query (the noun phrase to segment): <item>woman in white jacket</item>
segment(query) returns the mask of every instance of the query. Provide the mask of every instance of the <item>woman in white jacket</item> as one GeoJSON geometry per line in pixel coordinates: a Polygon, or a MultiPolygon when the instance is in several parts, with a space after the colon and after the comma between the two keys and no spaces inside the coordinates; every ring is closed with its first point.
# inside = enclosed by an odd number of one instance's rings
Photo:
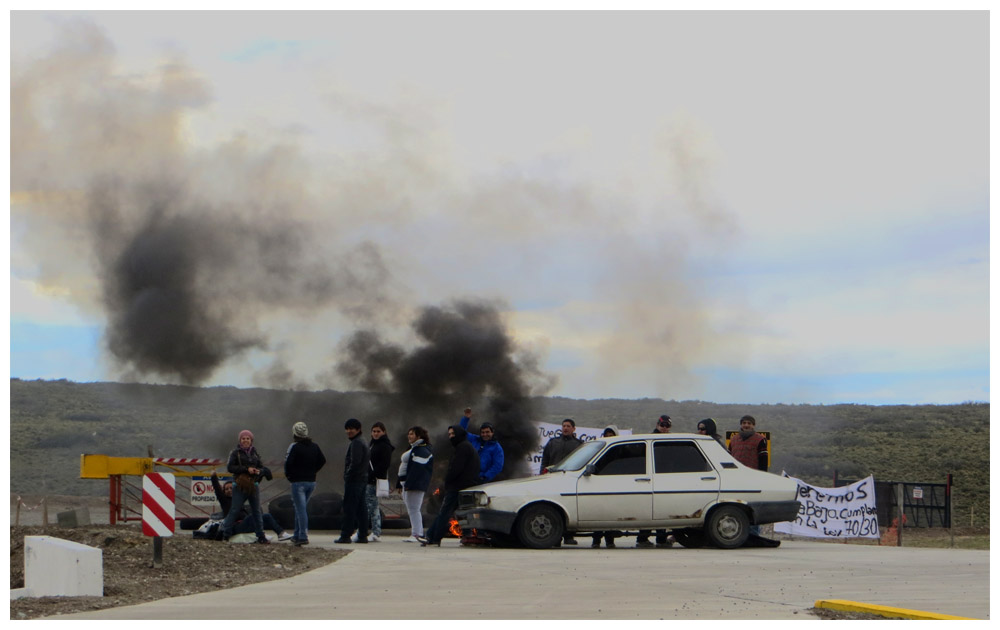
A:
{"type": "Polygon", "coordinates": [[[398,475],[397,487],[402,489],[403,500],[407,510],[411,525],[411,536],[403,542],[419,542],[416,537],[423,537],[424,532],[421,508],[424,496],[430,485],[433,455],[430,446],[428,431],[420,426],[413,426],[408,431],[407,438],[410,444],[410,449],[402,455],[398,475]]]}

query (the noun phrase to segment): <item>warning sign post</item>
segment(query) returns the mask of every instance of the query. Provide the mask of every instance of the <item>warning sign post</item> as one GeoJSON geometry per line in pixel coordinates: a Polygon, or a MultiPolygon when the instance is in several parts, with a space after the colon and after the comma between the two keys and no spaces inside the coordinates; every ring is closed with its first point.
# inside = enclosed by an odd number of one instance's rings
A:
{"type": "Polygon", "coordinates": [[[162,564],[162,537],[173,535],[175,528],[175,476],[170,473],[149,473],[143,476],[142,508],[142,530],[144,535],[153,537],[153,568],[160,568],[162,564]]]}

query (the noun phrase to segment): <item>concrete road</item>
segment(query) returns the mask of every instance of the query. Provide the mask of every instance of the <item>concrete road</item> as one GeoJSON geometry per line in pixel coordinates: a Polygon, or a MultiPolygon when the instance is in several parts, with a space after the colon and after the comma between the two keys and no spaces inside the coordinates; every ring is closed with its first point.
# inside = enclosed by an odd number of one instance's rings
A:
{"type": "MultiPolygon", "coordinates": [[[[743,549],[728,551],[713,549],[590,549],[589,538],[580,538],[580,546],[542,551],[461,547],[456,539],[446,540],[441,548],[424,548],[388,533],[380,543],[345,546],[354,552],[332,565],[284,580],[130,606],[59,617],[79,619],[743,619],[816,619],[808,611],[817,599],[844,599],[981,619],[989,619],[989,551],[902,548],[786,541],[777,549],[743,549]]],[[[335,532],[311,533],[312,546],[332,546],[335,532]]],[[[309,553],[308,546],[288,553],[309,553]]]]}

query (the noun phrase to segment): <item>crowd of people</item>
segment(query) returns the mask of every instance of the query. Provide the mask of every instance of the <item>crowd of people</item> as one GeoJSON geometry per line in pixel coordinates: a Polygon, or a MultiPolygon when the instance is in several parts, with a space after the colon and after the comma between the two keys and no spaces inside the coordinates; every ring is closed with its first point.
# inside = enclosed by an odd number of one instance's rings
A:
{"type": "MultiPolygon", "coordinates": [[[[452,449],[444,476],[439,512],[428,529],[424,528],[422,506],[432,480],[434,453],[428,429],[414,425],[407,430],[408,449],[401,455],[394,492],[400,493],[410,521],[410,536],[402,540],[426,547],[438,546],[449,531],[461,490],[495,480],[504,468],[504,452],[491,422],[481,422],[476,432],[468,431],[473,409],[467,407],[459,421],[446,429],[452,449]]],[[[270,543],[264,528],[274,531],[279,541],[289,540],[296,546],[309,545],[307,504],[315,490],[317,474],[327,463],[321,448],[311,439],[307,424],[297,421],[292,428],[293,440],[285,452],[284,472],[290,486],[294,518],[293,533],[288,534],[272,516],[261,510],[259,483],[273,478],[255,448],[253,432],[246,430],[239,432],[237,446],[230,452],[226,468],[234,479],[221,485],[215,472],[212,476],[213,488],[225,516],[220,528],[221,537],[228,540],[233,534],[254,533],[259,544],[270,543]]],[[[343,425],[348,442],[344,460],[343,514],[338,544],[380,542],[382,534],[380,499],[391,492],[388,481],[394,447],[382,422],[372,424],[370,441],[365,442],[361,420],[350,418],[343,425]]],[[[729,439],[728,451],[744,466],[766,471],[770,460],[766,438],[756,431],[756,420],[747,414],[740,419],[740,430],[729,439]]],[[[584,443],[576,434],[576,422],[569,417],[561,422],[561,430],[545,444],[542,452],[541,475],[584,443]]],[[[675,541],[666,529],[638,531],[635,547],[672,547],[675,541]]],[[[714,419],[708,418],[696,422],[696,433],[708,436],[727,447],[714,419]]],[[[592,547],[599,547],[602,539],[610,549],[623,534],[619,531],[592,532],[592,547]]],[[[658,416],[651,433],[670,433],[674,422],[665,414],[658,416]]],[[[621,433],[613,423],[604,428],[602,437],[615,437],[621,433]]],[[[565,534],[561,544],[578,545],[572,533],[565,534]]],[[[760,534],[756,526],[751,526],[751,534],[760,534]]]]}

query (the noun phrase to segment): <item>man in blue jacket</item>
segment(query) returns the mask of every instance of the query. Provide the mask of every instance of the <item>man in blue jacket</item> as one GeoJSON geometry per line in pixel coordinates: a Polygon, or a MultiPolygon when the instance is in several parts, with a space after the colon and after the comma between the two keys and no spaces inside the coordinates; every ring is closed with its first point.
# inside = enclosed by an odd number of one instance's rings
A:
{"type": "MultiPolygon", "coordinates": [[[[468,440],[475,448],[480,458],[480,483],[486,483],[494,480],[504,467],[504,453],[502,447],[495,439],[495,434],[493,424],[485,421],[480,427],[478,436],[471,432],[468,433],[468,440]]],[[[466,408],[460,422],[460,426],[467,431],[472,412],[472,408],[466,408]]]]}

